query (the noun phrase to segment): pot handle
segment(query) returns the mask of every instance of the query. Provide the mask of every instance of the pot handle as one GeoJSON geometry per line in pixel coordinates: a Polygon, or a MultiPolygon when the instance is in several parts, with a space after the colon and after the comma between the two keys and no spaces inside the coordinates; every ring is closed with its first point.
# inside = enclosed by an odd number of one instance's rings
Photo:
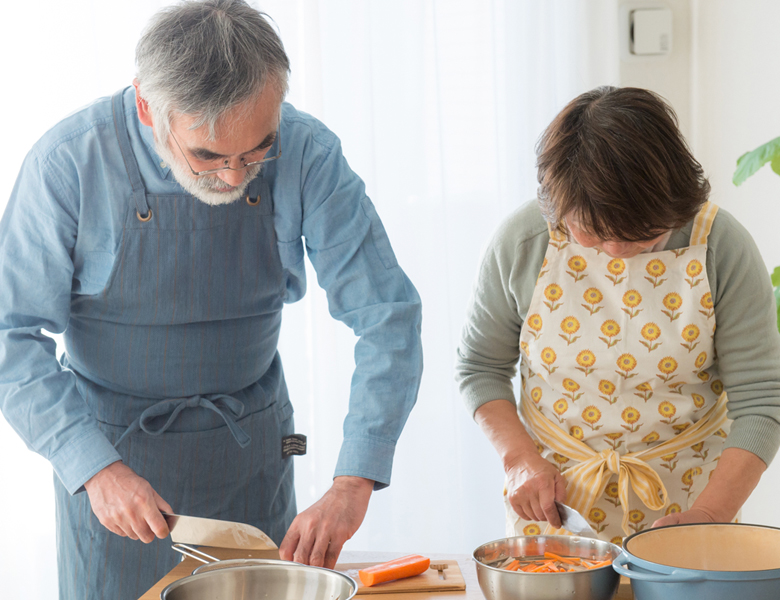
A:
{"type": "Polygon", "coordinates": [[[706,581],[705,577],[685,570],[675,569],[668,574],[658,573],[641,573],[630,569],[629,559],[623,551],[612,563],[613,569],[619,574],[628,578],[643,581],[665,583],[678,583],[685,582],[706,581]]]}
{"type": "Polygon", "coordinates": [[[186,556],[194,559],[205,564],[208,564],[214,562],[219,562],[219,559],[205,553],[193,547],[180,543],[176,543],[172,545],[172,549],[186,556]]]}

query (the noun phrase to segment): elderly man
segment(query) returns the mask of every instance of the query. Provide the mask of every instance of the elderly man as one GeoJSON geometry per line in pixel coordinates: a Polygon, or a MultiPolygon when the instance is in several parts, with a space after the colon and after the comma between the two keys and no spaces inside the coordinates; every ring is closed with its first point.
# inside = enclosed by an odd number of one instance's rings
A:
{"type": "Polygon", "coordinates": [[[315,119],[284,102],[289,64],[280,40],[263,16],[241,0],[187,1],[158,13],[137,46],[137,79],[128,87],[69,116],[42,137],[26,158],[0,228],[0,408],[28,446],[51,461],[55,472],[60,598],[137,598],[178,561],[170,546],[164,511],[245,522],[262,528],[278,543],[282,558],[333,567],[342,547],[363,521],[372,490],[388,486],[395,444],[415,400],[421,376],[421,306],[416,290],[397,264],[387,236],[360,179],[347,166],[337,137],[315,119]],[[306,251],[328,296],[330,313],[358,334],[349,408],[333,485],[317,503],[296,517],[291,455],[292,414],[277,346],[283,304],[299,300],[305,292],[304,239],[306,251]],[[65,352],[59,362],[44,330],[64,334],[65,352]]]}

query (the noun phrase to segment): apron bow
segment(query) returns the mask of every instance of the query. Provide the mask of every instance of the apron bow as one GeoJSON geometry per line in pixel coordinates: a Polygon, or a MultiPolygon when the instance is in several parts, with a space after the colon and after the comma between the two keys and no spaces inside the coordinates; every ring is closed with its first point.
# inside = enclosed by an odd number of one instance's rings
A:
{"type": "Polygon", "coordinates": [[[198,395],[188,397],[163,400],[145,409],[137,419],[133,421],[114,445],[116,447],[128,436],[140,430],[150,435],[159,435],[166,432],[184,409],[200,407],[208,409],[216,413],[222,417],[231,433],[239,445],[243,448],[247,447],[251,440],[250,436],[236,423],[236,419],[243,415],[245,408],[244,404],[235,398],[225,394],[211,395],[211,399],[198,395]],[[166,422],[161,426],[157,428],[152,427],[153,420],[164,415],[168,415],[166,422]]]}

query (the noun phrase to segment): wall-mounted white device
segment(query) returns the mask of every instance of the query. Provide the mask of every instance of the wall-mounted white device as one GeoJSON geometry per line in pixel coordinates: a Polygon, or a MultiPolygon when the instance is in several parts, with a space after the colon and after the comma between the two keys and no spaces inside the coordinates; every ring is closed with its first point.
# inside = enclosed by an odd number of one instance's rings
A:
{"type": "Polygon", "coordinates": [[[673,14],[671,8],[661,2],[653,0],[635,0],[622,2],[619,9],[619,16],[621,59],[625,61],[644,61],[667,57],[672,51],[673,14]]]}

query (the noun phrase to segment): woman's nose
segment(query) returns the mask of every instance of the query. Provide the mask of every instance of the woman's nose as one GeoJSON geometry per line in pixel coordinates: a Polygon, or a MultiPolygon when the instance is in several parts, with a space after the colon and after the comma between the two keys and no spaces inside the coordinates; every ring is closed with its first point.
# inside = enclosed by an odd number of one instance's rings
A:
{"type": "Polygon", "coordinates": [[[632,256],[642,250],[632,242],[601,242],[601,249],[613,258],[624,258],[632,256]]]}

